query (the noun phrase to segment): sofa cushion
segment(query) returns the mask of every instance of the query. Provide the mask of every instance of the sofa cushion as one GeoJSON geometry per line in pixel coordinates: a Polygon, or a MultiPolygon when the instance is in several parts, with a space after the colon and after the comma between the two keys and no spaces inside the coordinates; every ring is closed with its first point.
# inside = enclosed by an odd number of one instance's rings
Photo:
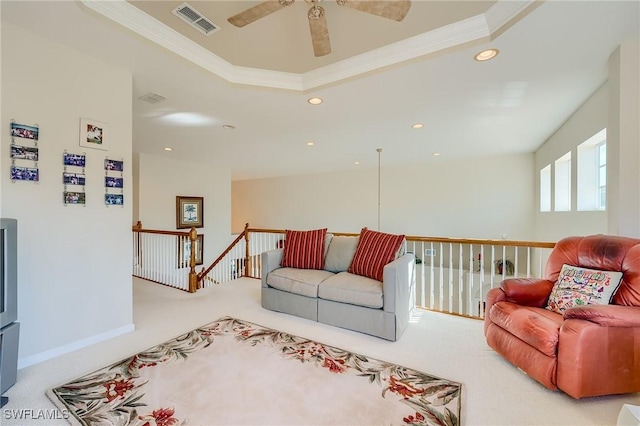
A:
{"type": "Polygon", "coordinates": [[[383,281],[383,274],[384,266],[395,259],[396,254],[403,244],[404,239],[404,235],[397,235],[368,230],[367,228],[362,228],[358,244],[351,264],[348,271],[354,274],[372,278],[379,281],[383,281]]]}
{"type": "Polygon", "coordinates": [[[327,228],[314,230],[302,231],[286,230],[285,240],[281,266],[285,267],[305,269],[324,269],[324,254],[325,240],[327,228]]]}
{"type": "Polygon", "coordinates": [[[610,303],[622,280],[623,272],[605,271],[583,268],[564,264],[561,269],[559,276],[551,291],[546,308],[547,309],[557,313],[563,313],[566,309],[577,306],[583,306],[589,304],[595,304],[606,305],[610,303]]]}
{"type": "Polygon", "coordinates": [[[335,275],[329,271],[310,269],[286,268],[280,268],[273,271],[267,275],[267,284],[274,288],[292,293],[315,298],[318,296],[318,284],[335,275]]]}
{"type": "Polygon", "coordinates": [[[337,273],[347,271],[355,254],[359,238],[356,236],[334,236],[329,246],[325,259],[325,265],[324,269],[328,271],[337,273]]]}
{"type": "Polygon", "coordinates": [[[383,308],[383,291],[382,282],[369,278],[345,272],[341,272],[330,277],[325,280],[319,285],[318,292],[318,297],[322,299],[372,308],[383,308]]]}
{"type": "Polygon", "coordinates": [[[556,357],[556,352],[559,336],[559,330],[563,322],[562,315],[540,308],[519,305],[505,301],[501,301],[494,304],[491,308],[488,314],[492,322],[531,346],[550,357],[556,357]]]}

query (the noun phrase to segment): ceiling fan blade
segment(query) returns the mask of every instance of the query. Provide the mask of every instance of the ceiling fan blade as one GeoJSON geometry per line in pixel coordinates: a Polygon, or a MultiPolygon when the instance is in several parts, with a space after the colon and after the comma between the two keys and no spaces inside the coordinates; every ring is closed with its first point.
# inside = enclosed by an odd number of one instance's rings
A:
{"type": "Polygon", "coordinates": [[[237,27],[243,27],[255,21],[292,4],[296,0],[269,0],[261,3],[244,11],[229,18],[227,21],[237,27]]]}
{"type": "Polygon", "coordinates": [[[314,53],[316,57],[324,56],[330,53],[331,49],[328,30],[326,17],[323,8],[315,4],[308,12],[309,25],[310,29],[314,53]]]}
{"type": "Polygon", "coordinates": [[[403,20],[409,11],[411,4],[411,0],[366,1],[347,0],[337,0],[337,3],[357,10],[379,16],[385,18],[394,20],[399,22],[403,20]]]}

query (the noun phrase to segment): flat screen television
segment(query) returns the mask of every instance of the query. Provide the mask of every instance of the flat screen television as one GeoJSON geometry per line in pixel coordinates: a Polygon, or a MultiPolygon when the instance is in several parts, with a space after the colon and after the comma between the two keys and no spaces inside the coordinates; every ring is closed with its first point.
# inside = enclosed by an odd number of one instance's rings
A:
{"type": "Polygon", "coordinates": [[[17,295],[18,291],[17,284],[17,219],[2,218],[0,221],[0,329],[5,327],[17,320],[17,295]]]}

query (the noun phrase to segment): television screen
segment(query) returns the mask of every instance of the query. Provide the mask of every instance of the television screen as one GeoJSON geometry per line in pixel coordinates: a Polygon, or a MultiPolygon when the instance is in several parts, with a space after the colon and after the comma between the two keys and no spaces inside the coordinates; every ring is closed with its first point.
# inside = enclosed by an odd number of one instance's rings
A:
{"type": "Polygon", "coordinates": [[[0,328],[7,326],[17,320],[17,223],[16,219],[10,219],[2,218],[0,221],[0,328]]]}

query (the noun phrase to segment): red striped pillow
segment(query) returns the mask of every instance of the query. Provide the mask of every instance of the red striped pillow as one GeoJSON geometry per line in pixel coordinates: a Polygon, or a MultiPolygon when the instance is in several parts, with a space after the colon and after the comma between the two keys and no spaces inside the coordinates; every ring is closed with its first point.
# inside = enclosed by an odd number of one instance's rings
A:
{"type": "Polygon", "coordinates": [[[359,242],[348,272],[358,275],[365,276],[379,281],[383,281],[383,272],[384,266],[394,260],[396,254],[403,242],[405,237],[404,235],[397,235],[368,230],[366,227],[361,230],[359,242]]]}
{"type": "Polygon", "coordinates": [[[286,230],[283,255],[281,262],[281,267],[287,267],[305,269],[324,269],[324,242],[327,228],[323,229],[304,231],[300,231],[286,230]]]}

